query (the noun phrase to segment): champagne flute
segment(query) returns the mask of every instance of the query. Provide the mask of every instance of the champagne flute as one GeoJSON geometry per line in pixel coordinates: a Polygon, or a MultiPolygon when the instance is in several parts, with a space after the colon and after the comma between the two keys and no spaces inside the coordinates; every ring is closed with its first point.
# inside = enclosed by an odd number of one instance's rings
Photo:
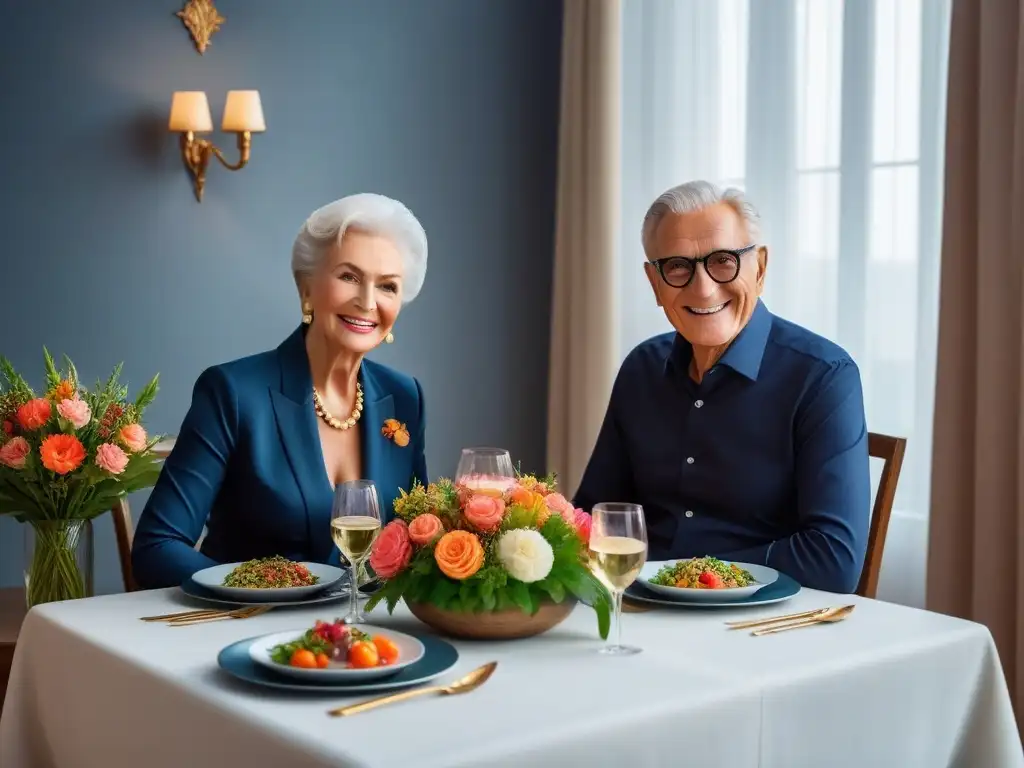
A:
{"type": "Polygon", "coordinates": [[[378,498],[374,482],[367,480],[358,480],[341,483],[336,487],[332,509],[331,530],[332,539],[350,564],[350,610],[344,621],[349,624],[365,623],[366,617],[360,611],[358,603],[358,574],[361,563],[369,556],[373,543],[381,529],[381,519],[378,498]]]}
{"type": "Polygon", "coordinates": [[[642,505],[626,503],[598,503],[592,509],[592,523],[589,546],[590,566],[595,575],[613,593],[616,631],[616,642],[603,647],[599,652],[611,655],[632,655],[640,652],[641,648],[622,645],[622,602],[624,590],[636,579],[646,560],[648,547],[645,520],[642,505]]]}
{"type": "Polygon", "coordinates": [[[499,496],[515,482],[516,475],[509,451],[505,449],[486,447],[473,447],[462,450],[455,477],[456,483],[478,492],[489,493],[499,496]]]}

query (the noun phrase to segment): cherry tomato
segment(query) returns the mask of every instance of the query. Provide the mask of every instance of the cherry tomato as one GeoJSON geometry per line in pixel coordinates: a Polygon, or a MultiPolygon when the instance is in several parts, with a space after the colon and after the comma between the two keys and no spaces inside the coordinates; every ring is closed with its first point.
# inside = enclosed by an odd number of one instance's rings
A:
{"type": "Polygon", "coordinates": [[[353,668],[370,668],[378,666],[380,658],[377,649],[373,643],[365,641],[360,641],[353,644],[349,649],[348,660],[350,664],[353,668]]]}
{"type": "Polygon", "coordinates": [[[290,661],[290,666],[302,668],[312,669],[317,667],[317,663],[316,658],[311,651],[304,649],[298,649],[292,653],[290,661]]]}
{"type": "Polygon", "coordinates": [[[323,653],[318,653],[315,657],[317,667],[322,669],[327,667],[330,661],[329,657],[323,653]]]}
{"type": "Polygon", "coordinates": [[[395,643],[386,637],[378,635],[373,638],[373,643],[380,657],[381,664],[393,664],[399,659],[399,651],[395,643]]]}

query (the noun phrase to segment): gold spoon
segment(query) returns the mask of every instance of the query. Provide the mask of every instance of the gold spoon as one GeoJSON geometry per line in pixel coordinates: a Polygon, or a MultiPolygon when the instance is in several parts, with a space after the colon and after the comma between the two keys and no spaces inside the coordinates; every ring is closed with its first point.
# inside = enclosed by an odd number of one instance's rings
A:
{"type": "Polygon", "coordinates": [[[770,626],[754,630],[751,634],[755,636],[760,636],[783,631],[816,625],[822,623],[834,623],[842,621],[852,613],[855,607],[854,605],[849,605],[830,609],[815,617],[808,619],[785,624],[778,626],[770,626]]]}
{"type": "Polygon", "coordinates": [[[463,677],[446,686],[434,686],[406,691],[381,697],[356,704],[329,710],[328,714],[332,716],[348,716],[389,704],[398,702],[429,694],[456,695],[471,692],[487,681],[496,669],[497,662],[493,661],[475,669],[463,677]]]}

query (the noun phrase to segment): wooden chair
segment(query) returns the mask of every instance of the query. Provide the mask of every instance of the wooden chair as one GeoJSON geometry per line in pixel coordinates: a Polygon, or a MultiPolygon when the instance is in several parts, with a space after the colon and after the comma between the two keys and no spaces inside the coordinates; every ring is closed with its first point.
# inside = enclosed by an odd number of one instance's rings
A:
{"type": "MultiPolygon", "coordinates": [[[[124,588],[126,592],[136,591],[138,587],[134,579],[132,569],[131,550],[134,531],[134,527],[129,505],[127,498],[123,496],[111,510],[118,550],[124,588]]],[[[154,449],[154,454],[164,460],[170,453],[174,446],[174,438],[170,438],[157,444],[154,449]]]]}
{"type": "Polygon", "coordinates": [[[884,462],[874,502],[870,526],[867,551],[856,593],[862,597],[875,598],[887,532],[907,441],[903,438],[874,433],[869,433],[869,457],[883,459],[884,462]]]}

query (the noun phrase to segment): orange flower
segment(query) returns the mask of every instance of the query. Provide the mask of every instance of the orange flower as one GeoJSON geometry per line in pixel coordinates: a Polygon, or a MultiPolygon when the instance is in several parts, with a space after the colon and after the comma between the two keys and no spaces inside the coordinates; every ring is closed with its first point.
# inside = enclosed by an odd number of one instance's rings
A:
{"type": "Polygon", "coordinates": [[[50,402],[43,398],[36,398],[22,405],[17,411],[16,418],[22,428],[29,431],[37,429],[45,425],[49,419],[52,411],[50,402]]]}
{"type": "Polygon", "coordinates": [[[435,546],[434,557],[441,571],[450,578],[458,580],[463,580],[472,576],[480,570],[484,561],[484,550],[479,539],[475,534],[461,530],[454,530],[443,535],[435,546]]]}
{"type": "Polygon", "coordinates": [[[86,457],[86,453],[82,444],[74,435],[64,434],[56,434],[48,437],[43,441],[40,450],[41,457],[44,467],[59,474],[64,475],[77,469],[82,464],[86,457]]]}
{"type": "Polygon", "coordinates": [[[410,434],[405,424],[400,422],[395,419],[386,419],[381,431],[384,437],[392,440],[400,447],[406,447],[410,441],[410,434]]]}
{"type": "Polygon", "coordinates": [[[49,395],[49,399],[57,403],[59,403],[66,399],[75,399],[77,393],[73,384],[67,380],[62,380],[57,387],[54,388],[49,395]]]}

